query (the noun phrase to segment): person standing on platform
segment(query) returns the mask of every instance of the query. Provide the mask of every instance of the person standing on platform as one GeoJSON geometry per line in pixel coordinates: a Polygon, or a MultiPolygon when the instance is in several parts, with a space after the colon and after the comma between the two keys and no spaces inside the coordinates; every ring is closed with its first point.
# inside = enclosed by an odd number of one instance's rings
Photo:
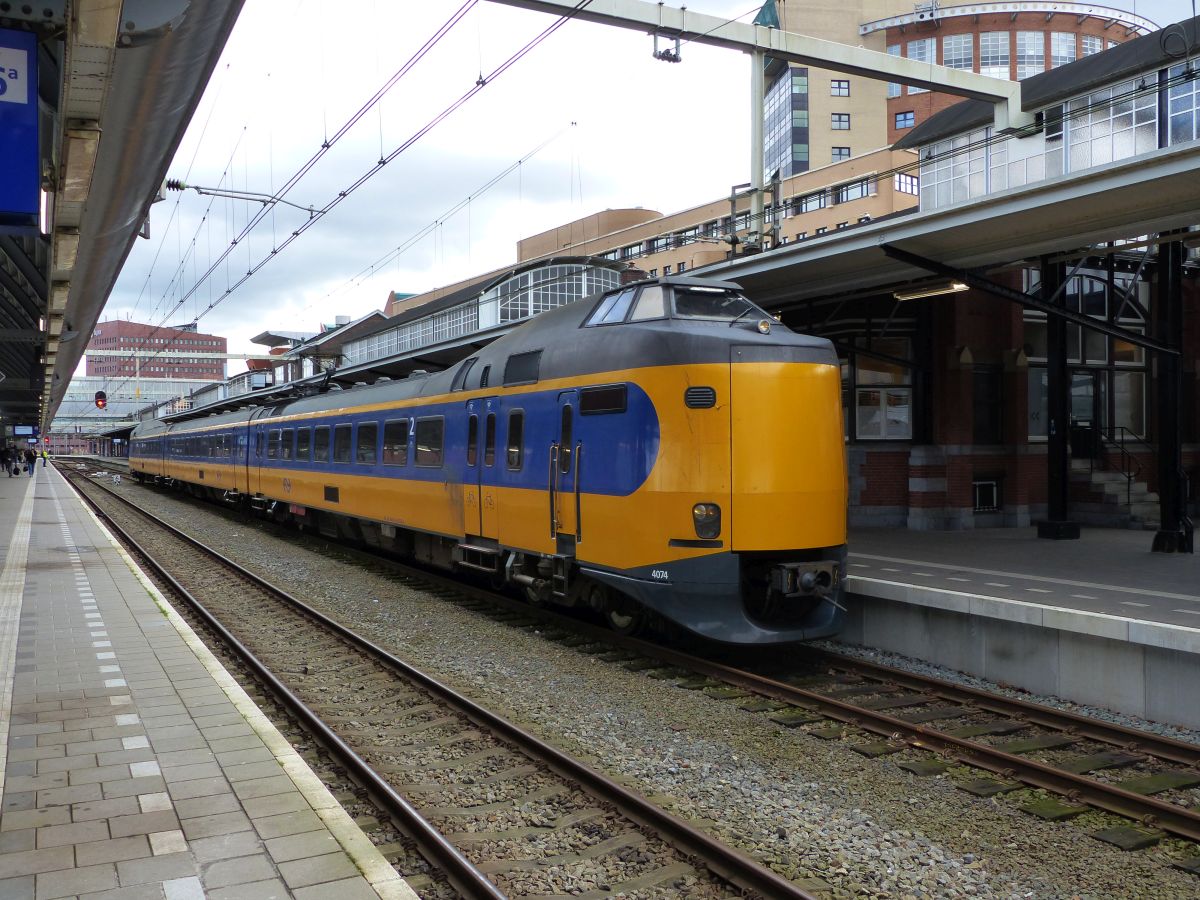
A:
{"type": "Polygon", "coordinates": [[[36,454],[31,448],[27,448],[24,453],[26,465],[26,470],[31,477],[35,474],[36,460],[36,454]]]}
{"type": "Polygon", "coordinates": [[[43,468],[46,468],[48,464],[48,451],[43,448],[41,455],[43,464],[43,468]]]}
{"type": "Polygon", "coordinates": [[[13,469],[12,451],[7,445],[0,450],[0,462],[10,478],[13,476],[13,469]]]}

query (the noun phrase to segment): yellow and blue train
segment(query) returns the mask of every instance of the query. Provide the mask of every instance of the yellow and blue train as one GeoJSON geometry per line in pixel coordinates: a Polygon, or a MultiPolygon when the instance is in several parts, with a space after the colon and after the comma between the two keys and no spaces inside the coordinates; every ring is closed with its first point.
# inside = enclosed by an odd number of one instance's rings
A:
{"type": "Polygon", "coordinates": [[[531,601],[593,607],[618,631],[633,632],[657,616],[711,640],[739,644],[776,644],[832,635],[843,625],[847,490],[838,359],[829,341],[792,333],[745,298],[736,284],[675,277],[644,281],[541,314],[445,372],[312,395],[171,424],[145,421],[132,432],[130,466],[135,476],[248,507],[269,516],[438,566],[487,572],[496,583],[520,587],[531,601]]]}

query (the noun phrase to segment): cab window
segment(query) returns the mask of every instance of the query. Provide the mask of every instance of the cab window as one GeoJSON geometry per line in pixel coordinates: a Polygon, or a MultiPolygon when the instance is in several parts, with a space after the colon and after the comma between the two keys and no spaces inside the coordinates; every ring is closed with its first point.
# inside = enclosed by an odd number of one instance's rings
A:
{"type": "Polygon", "coordinates": [[[662,318],[666,316],[665,293],[662,285],[650,285],[642,288],[638,296],[636,304],[630,317],[630,321],[662,318]]]}
{"type": "Polygon", "coordinates": [[[618,293],[608,296],[603,299],[589,318],[585,325],[590,326],[623,322],[635,295],[635,289],[630,288],[618,293]]]}

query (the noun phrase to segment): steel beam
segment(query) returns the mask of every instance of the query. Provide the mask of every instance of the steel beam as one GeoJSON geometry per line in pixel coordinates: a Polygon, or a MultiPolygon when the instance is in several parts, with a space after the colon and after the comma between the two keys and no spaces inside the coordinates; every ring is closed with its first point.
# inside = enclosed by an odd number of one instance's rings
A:
{"type": "Polygon", "coordinates": [[[1039,297],[998,284],[980,275],[911,253],[891,244],[882,244],[881,249],[889,257],[927,271],[949,277],[966,284],[970,287],[1045,313],[1051,321],[1057,319],[1091,329],[1168,356],[1178,357],[1181,351],[1158,340],[1124,329],[1109,322],[1066,309],[1063,305],[1049,303],[1039,297]]]}
{"type": "Polygon", "coordinates": [[[995,120],[997,131],[1032,124],[1033,117],[1022,110],[1020,83],[986,76],[966,70],[953,69],[759,25],[744,23],[642,0],[591,0],[585,4],[576,0],[492,0],[502,4],[671,38],[751,53],[758,51],[774,58],[835,71],[988,101],[996,104],[995,120]]]}
{"type": "MultiPolygon", "coordinates": [[[[1182,368],[1178,355],[1157,360],[1155,386],[1157,418],[1158,470],[1158,492],[1160,500],[1160,525],[1152,544],[1152,552],[1192,552],[1192,530],[1185,513],[1186,497],[1185,488],[1186,480],[1182,466],[1181,400],[1182,368]]],[[[1152,309],[1156,333],[1169,340],[1178,341],[1183,333],[1182,275],[1185,255],[1182,242],[1176,240],[1161,245],[1155,299],[1152,309]]]]}
{"type": "MultiPolygon", "coordinates": [[[[1038,522],[1038,538],[1061,539],[1079,539],[1079,525],[1068,520],[1069,495],[1070,377],[1068,362],[1067,319],[1060,315],[1050,315],[1047,322],[1048,330],[1047,370],[1048,377],[1047,396],[1048,415],[1047,430],[1047,521],[1038,522]]],[[[1053,305],[1055,309],[1065,310],[1066,298],[1062,288],[1066,281],[1065,263],[1043,260],[1041,266],[1041,291],[1043,295],[1057,298],[1053,305]]]]}

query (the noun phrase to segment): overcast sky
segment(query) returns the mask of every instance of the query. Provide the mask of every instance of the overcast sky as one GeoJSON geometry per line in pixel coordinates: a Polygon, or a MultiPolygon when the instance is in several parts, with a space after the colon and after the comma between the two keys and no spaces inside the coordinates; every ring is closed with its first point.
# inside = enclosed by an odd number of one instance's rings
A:
{"type": "MultiPolygon", "coordinates": [[[[201,277],[260,205],[202,196],[193,191],[171,193],[151,210],[151,240],[136,242],[103,315],[157,324],[197,322],[200,330],[228,336],[231,352],[261,352],[248,338],[268,329],[314,331],[340,314],[355,318],[384,305],[389,291],[419,292],[516,261],[516,240],[601,209],[641,206],[669,213],[726,194],[732,184],[749,181],[749,62],[740,53],[695,45],[685,46],[679,65],[654,60],[649,36],[597,25],[571,21],[440,123],[223,300],[224,292],[309,217],[304,211],[279,206],[206,281],[201,277]],[[550,143],[485,194],[475,197],[479,188],[549,139],[550,143]],[[437,221],[430,233],[368,275],[359,274],[437,221]],[[469,197],[470,203],[451,218],[443,215],[469,197]]],[[[168,175],[193,185],[274,194],[431,36],[462,1],[361,3],[333,18],[322,0],[248,0],[168,175]]],[[[294,204],[322,207],[366,173],[548,25],[554,17],[481,1],[286,196],[294,204]]],[[[1163,25],[1192,16],[1192,0],[1144,0],[1125,7],[1163,25]]],[[[729,18],[753,19],[755,0],[690,0],[688,9],[729,18]]]]}

